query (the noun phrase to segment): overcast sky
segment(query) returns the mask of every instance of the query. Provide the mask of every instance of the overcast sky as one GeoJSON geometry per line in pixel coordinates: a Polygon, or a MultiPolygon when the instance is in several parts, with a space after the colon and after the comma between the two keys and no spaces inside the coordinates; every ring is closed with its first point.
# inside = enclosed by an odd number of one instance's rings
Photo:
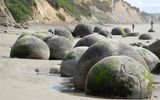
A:
{"type": "Polygon", "coordinates": [[[130,4],[135,6],[139,8],[141,9],[139,10],[145,11],[151,13],[160,13],[160,0],[124,0],[126,1],[130,3],[130,4]]]}

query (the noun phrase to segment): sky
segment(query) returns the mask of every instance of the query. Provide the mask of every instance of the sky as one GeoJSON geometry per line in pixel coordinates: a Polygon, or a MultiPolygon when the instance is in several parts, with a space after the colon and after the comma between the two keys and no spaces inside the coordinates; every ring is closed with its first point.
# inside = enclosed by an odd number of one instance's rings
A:
{"type": "Polygon", "coordinates": [[[139,8],[140,8],[141,11],[144,11],[150,13],[160,13],[160,0],[123,0],[129,2],[130,4],[139,8]]]}

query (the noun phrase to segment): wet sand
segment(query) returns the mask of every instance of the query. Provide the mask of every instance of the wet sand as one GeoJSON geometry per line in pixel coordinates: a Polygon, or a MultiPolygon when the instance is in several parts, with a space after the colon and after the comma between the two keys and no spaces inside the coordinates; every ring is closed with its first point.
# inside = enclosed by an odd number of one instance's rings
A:
{"type": "MultiPolygon", "coordinates": [[[[49,74],[49,69],[52,68],[59,68],[60,64],[61,64],[61,60],[43,60],[23,59],[9,58],[10,50],[12,46],[16,40],[22,32],[47,32],[48,29],[54,28],[57,26],[53,25],[33,25],[28,29],[23,29],[5,28],[1,26],[0,27],[0,100],[83,100],[104,100],[104,98],[85,96],[85,94],[77,91],[74,91],[73,84],[70,83],[71,78],[63,78],[58,74],[49,74]],[[35,69],[39,69],[39,73],[35,72],[35,69]],[[4,31],[8,31],[5,34],[4,31]]],[[[160,25],[155,25],[155,28],[156,32],[154,33],[149,33],[147,34],[151,34],[154,38],[153,40],[149,40],[149,44],[147,42],[148,40],[138,40],[138,37],[131,37],[123,38],[120,36],[113,36],[113,39],[114,38],[121,41],[126,44],[134,43],[136,42],[140,42],[145,44],[148,45],[155,41],[156,39],[160,39],[160,28],[159,30],[160,25]]],[[[153,74],[154,84],[154,90],[152,98],[148,100],[160,100],[160,76],[154,75],[153,74]]],[[[137,31],[141,33],[148,33],[147,32],[150,27],[150,25],[136,25],[136,27],[135,31],[137,31]]],[[[118,26],[122,26],[127,27],[131,29],[131,25],[104,25],[104,29],[106,29],[110,31],[113,27],[118,26]],[[110,26],[112,27],[107,27],[110,26]]]]}

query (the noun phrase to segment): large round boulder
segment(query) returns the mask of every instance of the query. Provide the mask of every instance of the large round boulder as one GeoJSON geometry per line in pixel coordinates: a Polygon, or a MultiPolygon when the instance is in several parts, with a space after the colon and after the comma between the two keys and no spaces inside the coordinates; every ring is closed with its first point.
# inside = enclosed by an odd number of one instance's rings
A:
{"type": "Polygon", "coordinates": [[[71,40],[67,38],[60,36],[55,36],[57,37],[52,37],[45,41],[49,47],[50,49],[50,59],[63,59],[67,53],[68,53],[72,50],[73,46],[73,44],[71,40]]]}
{"type": "Polygon", "coordinates": [[[101,35],[97,34],[90,34],[92,35],[88,35],[80,39],[75,45],[75,47],[84,46],[90,47],[92,45],[100,41],[105,41],[107,38],[101,35]]]}
{"type": "Polygon", "coordinates": [[[151,98],[152,94],[152,84],[153,86],[152,78],[151,74],[146,69],[144,66],[135,60],[129,57],[125,56],[110,56],[112,57],[107,57],[103,59],[97,63],[92,67],[88,73],[86,81],[85,93],[88,95],[101,96],[114,99],[142,99],[151,98]]]}
{"type": "Polygon", "coordinates": [[[60,69],[61,73],[61,76],[66,77],[72,77],[73,76],[73,72],[74,72],[76,66],[79,59],[82,55],[88,48],[89,47],[84,47],[86,46],[82,47],[84,46],[80,47],[77,47],[75,48],[70,52],[66,55],[62,61],[60,69]]]}
{"type": "Polygon", "coordinates": [[[139,38],[141,40],[150,40],[154,38],[149,34],[141,34],[139,38]]]}
{"type": "Polygon", "coordinates": [[[74,72],[75,72],[74,77],[74,79],[75,89],[82,90],[84,90],[85,84],[86,76],[91,67],[96,63],[102,59],[109,56],[124,55],[128,56],[138,61],[142,64],[148,69],[148,67],[146,63],[139,53],[130,46],[128,45],[126,45],[118,41],[112,39],[108,39],[105,41],[97,42],[97,43],[88,48],[86,52],[83,54],[79,60],[74,72]]]}
{"type": "Polygon", "coordinates": [[[118,35],[127,36],[127,33],[125,33],[124,29],[120,27],[116,27],[114,28],[113,28],[111,32],[113,36],[114,35],[118,35]]]}
{"type": "Polygon", "coordinates": [[[150,72],[154,71],[152,70],[155,69],[156,65],[160,62],[158,57],[154,54],[148,50],[144,48],[139,47],[135,47],[135,50],[138,51],[138,52],[144,59],[146,63],[147,64],[150,71],[150,72]]]}
{"type": "Polygon", "coordinates": [[[73,37],[71,32],[68,30],[62,27],[60,28],[56,28],[54,31],[55,36],[56,35],[65,37],[71,40],[72,41],[73,41],[73,37]]]}
{"type": "Polygon", "coordinates": [[[32,36],[26,36],[24,37],[23,37],[17,40],[13,46],[10,53],[10,57],[13,58],[13,57],[22,58],[38,59],[49,59],[49,57],[50,53],[49,48],[45,42],[44,42],[40,39],[36,37],[32,36]]]}
{"type": "Polygon", "coordinates": [[[148,46],[148,49],[152,52],[160,59],[160,40],[157,41],[148,46]]]}
{"type": "Polygon", "coordinates": [[[92,27],[88,25],[84,24],[78,24],[75,28],[73,34],[74,37],[83,37],[90,34],[93,34],[92,27]]]}

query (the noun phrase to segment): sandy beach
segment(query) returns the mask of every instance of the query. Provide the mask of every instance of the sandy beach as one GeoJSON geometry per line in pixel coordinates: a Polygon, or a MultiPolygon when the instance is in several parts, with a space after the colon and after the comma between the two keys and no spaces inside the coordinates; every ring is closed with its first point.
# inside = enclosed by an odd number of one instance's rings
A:
{"type": "MultiPolygon", "coordinates": [[[[42,24],[40,25],[33,24],[29,26],[29,29],[18,29],[0,26],[0,100],[83,100],[104,100],[104,98],[85,96],[85,94],[74,91],[72,84],[70,85],[71,78],[64,78],[60,77],[60,74],[49,74],[50,67],[51,68],[59,68],[61,63],[61,60],[41,60],[25,59],[9,58],[10,54],[10,49],[21,33],[26,32],[47,32],[49,28],[50,29],[54,29],[57,25],[44,25],[42,24]],[[35,69],[39,69],[39,73],[35,72],[35,69]],[[4,31],[8,31],[5,34],[4,31]]],[[[160,25],[156,24],[153,28],[157,31],[154,33],[149,33],[147,32],[151,26],[146,24],[147,25],[136,25],[135,30],[135,32],[140,32],[141,34],[145,33],[150,34],[152,35],[154,39],[152,40],[139,40],[138,37],[129,37],[123,38],[120,36],[113,36],[114,39],[119,40],[126,44],[135,43],[139,42],[148,45],[152,43],[158,39],[160,39],[160,28],[159,30],[160,25]]],[[[152,98],[148,100],[160,100],[160,76],[156,75],[153,75],[154,83],[154,89],[152,97],[152,98]]],[[[120,26],[124,27],[129,28],[131,29],[131,25],[103,25],[103,28],[109,31],[114,27],[120,26]]]]}

